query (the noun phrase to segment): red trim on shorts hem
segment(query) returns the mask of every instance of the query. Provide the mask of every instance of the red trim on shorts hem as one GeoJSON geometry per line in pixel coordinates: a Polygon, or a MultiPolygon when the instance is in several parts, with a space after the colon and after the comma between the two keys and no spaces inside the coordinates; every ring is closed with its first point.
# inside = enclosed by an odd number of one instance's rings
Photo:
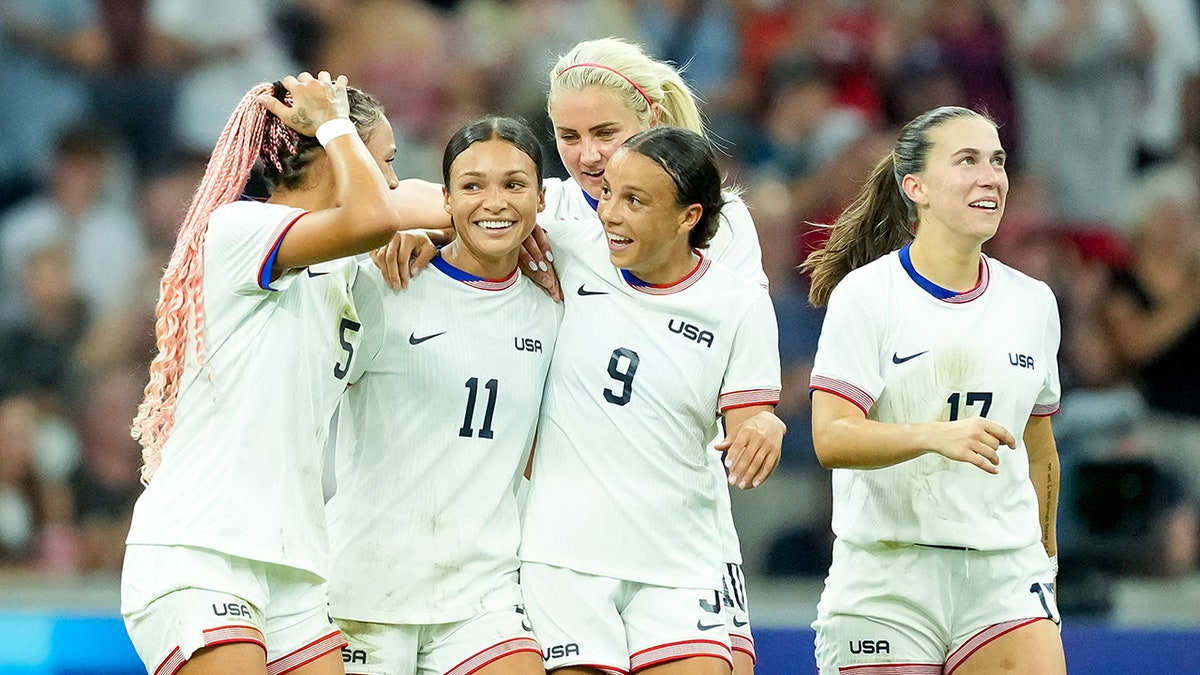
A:
{"type": "Polygon", "coordinates": [[[253,626],[239,625],[227,625],[203,630],[204,643],[202,647],[212,647],[226,644],[245,643],[255,643],[266,652],[265,637],[261,631],[253,626]],[[229,633],[228,636],[221,635],[213,636],[220,633],[229,633]]]}
{"type": "Polygon", "coordinates": [[[1034,617],[1036,618],[1020,619],[991,625],[983,629],[964,642],[962,646],[947,658],[946,665],[956,662],[945,671],[945,675],[950,675],[966,660],[984,646],[1008,633],[1045,618],[1046,617],[1034,617]],[[978,644],[971,646],[973,641],[994,630],[997,632],[981,640],[978,644]],[[970,649],[960,655],[962,651],[970,645],[970,649]]]}
{"type": "Polygon", "coordinates": [[[733,665],[731,652],[729,646],[725,643],[713,640],[702,640],[694,639],[666,643],[638,651],[630,655],[631,673],[664,663],[695,657],[707,657],[724,659],[732,669],[733,665]],[[666,655],[660,658],[654,658],[643,663],[637,663],[637,657],[648,653],[688,645],[706,645],[719,648],[711,651],[697,651],[689,653],[682,651],[678,653],[666,655]]]}
{"type": "Polygon", "coordinates": [[[746,654],[751,658],[753,663],[757,664],[757,657],[754,644],[752,637],[743,635],[730,633],[731,645],[732,651],[739,651],[746,654]]]}
{"type": "Polygon", "coordinates": [[[346,647],[348,643],[340,630],[336,630],[303,646],[286,655],[268,663],[267,668],[268,675],[282,675],[312,662],[334,651],[346,647]],[[287,662],[288,659],[304,659],[295,663],[287,662]],[[315,651],[310,657],[306,652],[310,650],[315,651]],[[328,647],[321,643],[331,643],[328,647]]]}
{"type": "Polygon", "coordinates": [[[542,655],[540,646],[533,638],[525,637],[518,637],[502,641],[479,651],[446,671],[445,675],[472,675],[481,669],[499,660],[518,653],[531,652],[542,655]],[[470,666],[471,661],[494,650],[499,652],[477,665],[470,666]],[[466,666],[470,669],[459,671],[459,669],[466,666]]]}
{"type": "Polygon", "coordinates": [[[174,675],[187,663],[187,659],[183,656],[181,648],[177,646],[168,654],[154,671],[154,675],[174,675]],[[170,667],[170,670],[163,669],[170,667]]]}

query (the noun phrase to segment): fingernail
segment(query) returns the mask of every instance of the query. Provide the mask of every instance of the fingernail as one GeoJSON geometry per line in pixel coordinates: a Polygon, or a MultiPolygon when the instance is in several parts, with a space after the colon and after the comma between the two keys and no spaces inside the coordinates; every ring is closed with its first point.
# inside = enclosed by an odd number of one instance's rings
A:
{"type": "Polygon", "coordinates": [[[745,481],[743,481],[738,485],[739,489],[746,489],[747,485],[745,481]]]}
{"type": "Polygon", "coordinates": [[[732,467],[732,459],[727,458],[724,463],[727,469],[732,467]]]}
{"type": "Polygon", "coordinates": [[[737,478],[735,475],[731,474],[728,479],[729,484],[732,485],[736,484],[737,480],[737,478]]]}
{"type": "Polygon", "coordinates": [[[536,262],[532,261],[530,261],[529,266],[531,270],[535,272],[539,270],[538,269],[536,262]]]}
{"type": "Polygon", "coordinates": [[[546,250],[545,255],[546,260],[552,263],[554,262],[554,259],[553,255],[551,251],[547,251],[546,250]]]}
{"type": "Polygon", "coordinates": [[[545,261],[543,261],[539,263],[540,270],[544,272],[548,271],[549,267],[545,261]]]}
{"type": "Polygon", "coordinates": [[[762,484],[762,480],[757,480],[753,482],[754,487],[757,487],[761,485],[762,484]]]}

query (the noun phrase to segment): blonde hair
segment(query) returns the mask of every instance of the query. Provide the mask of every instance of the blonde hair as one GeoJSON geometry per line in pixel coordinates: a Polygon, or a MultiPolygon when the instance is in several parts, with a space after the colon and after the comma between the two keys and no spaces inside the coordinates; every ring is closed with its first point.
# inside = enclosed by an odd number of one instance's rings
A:
{"type": "Polygon", "coordinates": [[[592,85],[599,85],[612,90],[643,124],[651,127],[656,121],[652,103],[659,108],[657,123],[681,127],[705,136],[705,128],[695,95],[682,78],[679,71],[669,63],[652,59],[639,45],[617,38],[611,37],[581,42],[559,58],[550,73],[549,108],[563,91],[578,91],[592,85]]]}

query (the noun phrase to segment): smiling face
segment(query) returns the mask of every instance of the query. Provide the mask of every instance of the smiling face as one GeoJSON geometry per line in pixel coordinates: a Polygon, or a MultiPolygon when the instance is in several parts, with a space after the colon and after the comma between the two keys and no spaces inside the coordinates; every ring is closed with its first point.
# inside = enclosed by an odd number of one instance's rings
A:
{"type": "Polygon", "coordinates": [[[550,102],[549,111],[555,131],[557,148],[564,165],[570,174],[590,196],[599,200],[602,190],[604,174],[612,156],[623,142],[638,132],[648,128],[615,92],[601,85],[590,85],[580,90],[562,91],[550,102]]]}
{"type": "Polygon", "coordinates": [[[529,155],[507,141],[493,138],[471,144],[454,159],[450,167],[448,185],[444,190],[445,209],[450,215],[457,235],[455,240],[444,249],[443,254],[450,263],[463,270],[481,277],[495,279],[506,277],[515,269],[521,244],[534,228],[537,213],[544,209],[544,191],[539,189],[535,162],[529,155]]]}
{"type": "Polygon", "coordinates": [[[995,234],[1002,216],[1009,185],[1005,167],[1006,154],[1001,146],[996,127],[986,119],[975,116],[965,116],[951,119],[929,131],[930,148],[927,156],[925,169],[919,174],[910,174],[903,179],[904,188],[918,208],[920,220],[917,232],[933,229],[950,236],[960,237],[982,244],[995,234]]]}
{"type": "Polygon", "coordinates": [[[628,270],[643,281],[654,284],[670,284],[685,278],[695,265],[696,258],[688,242],[689,233],[699,220],[702,210],[698,204],[678,206],[675,186],[671,177],[653,160],[635,151],[621,149],[613,155],[605,174],[598,213],[606,232],[611,260],[614,266],[628,270]]]}

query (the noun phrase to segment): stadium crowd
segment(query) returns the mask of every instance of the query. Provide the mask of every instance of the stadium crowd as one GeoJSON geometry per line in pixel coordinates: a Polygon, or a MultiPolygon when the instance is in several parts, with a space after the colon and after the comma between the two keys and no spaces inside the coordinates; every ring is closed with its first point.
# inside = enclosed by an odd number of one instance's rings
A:
{"type": "Polygon", "coordinates": [[[795,271],[874,163],[894,142],[900,123],[941,104],[983,108],[999,122],[1012,188],[1004,224],[985,252],[1051,285],[1062,313],[1062,407],[1053,421],[1064,466],[1059,532],[1063,583],[1121,575],[1178,576],[1197,573],[1200,546],[1200,213],[1200,1],[1174,0],[213,0],[14,0],[0,4],[0,65],[9,91],[0,100],[0,528],[0,566],[65,574],[119,570],[132,505],[139,492],[140,446],[128,435],[154,349],[154,303],[177,228],[227,114],[251,85],[305,69],[341,73],[382,100],[397,134],[396,174],[437,180],[441,150],[452,131],[485,112],[519,116],[540,127],[551,172],[561,173],[545,111],[547,74],[556,56],[581,39],[622,36],[679,65],[700,96],[730,181],[741,186],[757,227],[779,324],[785,386],[778,412],[789,426],[779,477],[738,502],[762,499],[774,508],[738,513],[738,520],[769,522],[747,546],[747,569],[763,575],[822,577],[829,566],[828,474],[815,461],[809,430],[808,380],[823,315],[808,304],[806,280],[795,271]]]}

